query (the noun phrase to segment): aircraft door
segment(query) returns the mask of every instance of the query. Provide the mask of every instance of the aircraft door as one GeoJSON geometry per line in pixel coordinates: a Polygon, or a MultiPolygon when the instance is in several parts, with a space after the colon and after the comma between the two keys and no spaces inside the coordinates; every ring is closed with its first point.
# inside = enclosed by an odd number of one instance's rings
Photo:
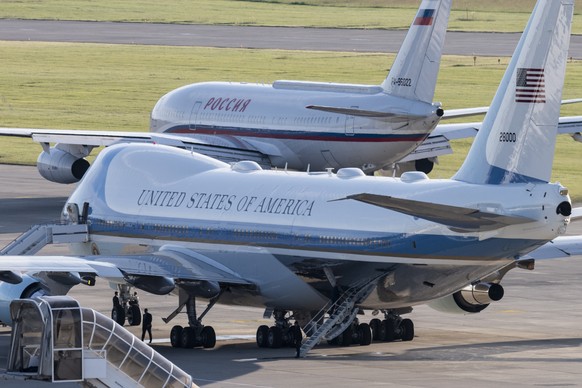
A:
{"type": "Polygon", "coordinates": [[[196,130],[196,126],[198,122],[197,118],[202,102],[200,101],[196,101],[191,111],[190,117],[189,120],[189,129],[192,130],[196,130]]]}
{"type": "MultiPolygon", "coordinates": [[[[354,135],[355,117],[351,115],[346,117],[345,126],[345,135],[348,136],[352,136],[354,135]]],[[[352,109],[357,109],[360,107],[356,106],[351,106],[352,109]]]]}

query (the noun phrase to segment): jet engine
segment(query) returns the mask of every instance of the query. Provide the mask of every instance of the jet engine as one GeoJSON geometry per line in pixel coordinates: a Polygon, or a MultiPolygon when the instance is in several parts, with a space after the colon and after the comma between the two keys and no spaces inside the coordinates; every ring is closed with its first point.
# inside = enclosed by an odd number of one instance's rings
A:
{"type": "Polygon", "coordinates": [[[34,296],[39,296],[48,295],[49,293],[38,280],[26,275],[22,275],[20,283],[0,281],[0,322],[9,325],[11,324],[10,308],[10,304],[13,300],[17,299],[30,298],[34,296]]]}
{"type": "Polygon", "coordinates": [[[463,314],[470,313],[477,313],[485,309],[492,302],[501,300],[504,294],[504,289],[499,283],[478,283],[474,285],[470,285],[448,296],[430,302],[428,306],[438,311],[448,313],[459,313],[463,314]]]}
{"type": "Polygon", "coordinates": [[[83,158],[89,153],[83,148],[79,150],[58,148],[58,145],[42,152],[37,159],[37,168],[40,174],[46,179],[53,182],[66,184],[78,182],[86,172],[90,165],[88,161],[83,158]]]}

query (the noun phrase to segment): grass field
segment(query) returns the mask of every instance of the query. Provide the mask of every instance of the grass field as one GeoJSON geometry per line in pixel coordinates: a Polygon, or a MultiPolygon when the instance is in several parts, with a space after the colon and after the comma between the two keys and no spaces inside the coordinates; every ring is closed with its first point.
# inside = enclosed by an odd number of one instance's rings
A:
{"type": "MultiPolygon", "coordinates": [[[[0,126],[147,131],[149,113],[155,103],[164,93],[184,84],[208,80],[262,82],[271,82],[278,79],[295,79],[374,84],[379,84],[385,77],[394,57],[383,54],[230,49],[23,42],[0,42],[0,65],[3,70],[0,74],[0,126]]],[[[473,66],[473,58],[445,56],[442,62],[435,100],[442,101],[446,108],[454,108],[489,105],[509,58],[477,58],[477,66],[473,66]]],[[[582,181],[580,177],[582,144],[576,143],[566,136],[560,136],[553,178],[569,186],[577,201],[582,200],[582,181]]],[[[0,163],[34,164],[40,150],[40,146],[27,139],[3,138],[0,147],[0,163]]],[[[450,177],[463,160],[471,141],[455,142],[453,155],[443,157],[431,177],[450,177]]],[[[582,62],[571,62],[568,66],[564,98],[580,97],[582,86],[582,62]]],[[[570,105],[561,110],[563,115],[578,115],[582,110],[582,106],[570,105]]]]}
{"type": "MultiPolygon", "coordinates": [[[[2,18],[69,20],[94,20],[144,22],[278,26],[336,27],[355,28],[408,28],[420,3],[420,0],[361,0],[351,1],[313,0],[295,1],[291,0],[269,1],[205,0],[172,0],[164,1],[152,0],[128,1],[106,0],[3,0],[0,3],[0,14],[2,18]]],[[[512,1],[490,0],[481,2],[474,0],[454,0],[448,30],[467,31],[503,31],[522,32],[536,0],[516,0],[512,1]]],[[[582,33],[582,18],[574,17],[573,33],[582,33]]]]}

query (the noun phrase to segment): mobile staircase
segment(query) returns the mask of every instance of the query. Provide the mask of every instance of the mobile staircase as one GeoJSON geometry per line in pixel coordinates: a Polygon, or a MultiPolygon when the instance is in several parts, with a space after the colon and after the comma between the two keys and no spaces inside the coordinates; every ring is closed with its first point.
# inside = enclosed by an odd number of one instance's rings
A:
{"type": "Polygon", "coordinates": [[[87,224],[58,224],[45,224],[35,225],[14,240],[0,251],[0,255],[34,255],[48,244],[85,242],[89,241],[88,227],[87,224]]]}
{"type": "Polygon", "coordinates": [[[7,374],[14,378],[52,382],[75,382],[86,387],[152,387],[185,388],[197,387],[192,381],[192,377],[109,318],[91,309],[80,307],[77,301],[67,296],[46,296],[37,298],[15,300],[9,305],[13,324],[10,348],[8,356],[7,374]]]}
{"type": "Polygon", "coordinates": [[[305,357],[309,351],[318,344],[322,340],[330,340],[336,337],[351,325],[359,311],[357,305],[366,299],[375,287],[375,281],[367,279],[366,281],[361,282],[345,291],[337,300],[328,302],[303,329],[309,336],[306,341],[302,344],[300,351],[300,356],[305,357]]]}

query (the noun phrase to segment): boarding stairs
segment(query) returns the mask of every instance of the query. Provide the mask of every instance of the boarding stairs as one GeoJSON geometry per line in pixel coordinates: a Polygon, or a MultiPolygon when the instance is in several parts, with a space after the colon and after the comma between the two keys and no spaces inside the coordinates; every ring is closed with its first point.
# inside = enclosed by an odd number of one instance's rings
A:
{"type": "Polygon", "coordinates": [[[51,382],[71,382],[87,387],[146,387],[187,388],[196,387],[190,376],[111,319],[91,309],[80,307],[77,301],[67,296],[45,296],[37,298],[16,300],[11,303],[10,308],[13,325],[7,370],[7,374],[14,379],[32,380],[51,382]]]}
{"type": "Polygon", "coordinates": [[[365,280],[367,281],[361,282],[345,291],[336,301],[331,301],[322,308],[307,325],[305,325],[304,330],[309,336],[307,340],[302,344],[300,351],[300,356],[305,357],[310,350],[318,344],[322,340],[329,340],[334,338],[343,332],[354,320],[359,311],[357,305],[367,298],[375,287],[375,281],[365,280]],[[326,314],[330,315],[325,319],[326,314]]]}
{"type": "Polygon", "coordinates": [[[42,224],[35,225],[14,240],[0,251],[0,255],[34,255],[48,244],[85,242],[89,241],[89,237],[87,224],[42,224]]]}

